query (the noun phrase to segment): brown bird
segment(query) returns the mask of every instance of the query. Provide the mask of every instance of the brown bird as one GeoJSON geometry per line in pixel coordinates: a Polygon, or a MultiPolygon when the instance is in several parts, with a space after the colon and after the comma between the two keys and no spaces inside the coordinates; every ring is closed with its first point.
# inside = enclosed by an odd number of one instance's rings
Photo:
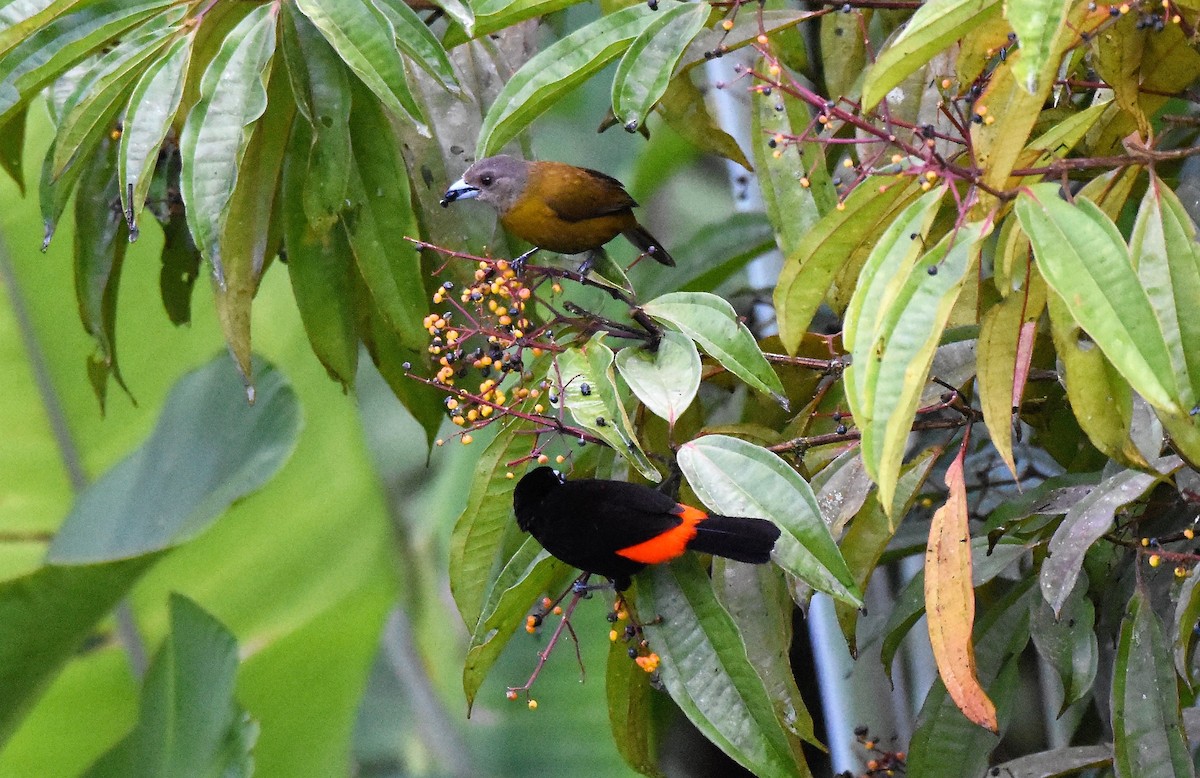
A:
{"type": "MultiPolygon", "coordinates": [[[[533,245],[533,249],[518,258],[519,264],[540,249],[566,254],[598,252],[618,234],[623,234],[635,247],[662,264],[674,267],[675,261],[662,245],[638,222],[631,209],[638,205],[618,180],[598,171],[550,161],[526,161],[506,154],[477,160],[445,193],[441,203],[444,208],[457,200],[475,198],[490,205],[498,212],[501,225],[511,234],[533,245]]],[[[591,265],[589,257],[581,271],[591,265]]]]}

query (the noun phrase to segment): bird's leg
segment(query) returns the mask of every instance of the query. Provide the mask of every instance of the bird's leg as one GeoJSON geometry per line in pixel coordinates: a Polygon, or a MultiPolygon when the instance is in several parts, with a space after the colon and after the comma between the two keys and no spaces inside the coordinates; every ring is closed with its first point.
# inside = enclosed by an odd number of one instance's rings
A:
{"type": "Polygon", "coordinates": [[[526,262],[541,249],[535,246],[522,254],[510,262],[511,267],[518,276],[523,276],[526,262]]]}
{"type": "Polygon", "coordinates": [[[596,263],[603,256],[605,256],[603,247],[592,249],[587,252],[584,259],[580,265],[578,271],[581,276],[586,276],[592,269],[596,263]]]}

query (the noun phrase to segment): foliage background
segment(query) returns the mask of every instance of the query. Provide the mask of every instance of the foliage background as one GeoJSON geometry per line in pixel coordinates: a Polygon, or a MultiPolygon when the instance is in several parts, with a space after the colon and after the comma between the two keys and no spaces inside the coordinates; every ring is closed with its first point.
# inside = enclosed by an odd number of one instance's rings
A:
{"type": "MultiPolygon", "coordinates": [[[[319,143],[248,129],[234,151],[188,120],[181,172],[161,165],[117,284],[125,228],[101,162],[117,142],[101,90],[82,90],[61,109],[84,65],[48,92],[55,127],[38,92],[72,63],[31,57],[16,26],[0,32],[0,161],[15,180],[2,188],[3,271],[0,539],[0,775],[160,774],[209,768],[269,775],[530,774],[729,771],[710,743],[759,774],[822,772],[826,758],[809,748],[792,672],[814,706],[802,629],[792,641],[792,601],[807,607],[813,587],[841,593],[836,607],[818,598],[805,625],[826,623],[817,653],[849,644],[863,652],[851,672],[858,691],[826,689],[823,738],[841,755],[857,722],[886,739],[858,749],[862,759],[907,760],[912,775],[1054,774],[1085,768],[1122,775],[1190,774],[1194,715],[1192,628],[1196,620],[1196,418],[1200,254],[1188,216],[1198,9],[1189,4],[1106,6],[1077,2],[861,2],[796,9],[665,4],[657,16],[644,6],[441,2],[447,16],[431,28],[452,44],[474,18],[476,42],[456,49],[456,74],[406,5],[309,1],[176,5],[203,19],[197,50],[212,57],[222,36],[237,44],[274,27],[235,28],[239,18],[317,25],[339,50],[278,40],[276,73],[261,96],[251,66],[214,91],[189,75],[184,106],[243,93],[227,129],[253,128],[266,97],[265,127],[304,126],[279,65],[345,88],[308,93],[307,111],[353,109],[355,166],[337,165],[346,133],[311,122],[319,143]],[[473,489],[507,494],[503,469],[477,470],[490,428],[472,446],[414,447],[444,423],[438,397],[405,379],[402,358],[425,368],[419,320],[443,257],[400,241],[404,231],[451,248],[507,249],[477,209],[438,210],[435,198],[470,156],[482,123],[478,154],[515,142],[534,155],[601,167],[628,182],[652,230],[687,261],[674,274],[642,265],[630,275],[642,303],[675,330],[704,324],[704,317],[674,321],[652,300],[677,288],[722,294],[747,313],[773,291],[781,339],[760,337],[794,406],[788,415],[717,369],[751,384],[760,347],[730,338],[731,356],[709,360],[701,402],[679,423],[686,446],[668,448],[664,426],[643,412],[629,429],[659,454],[677,454],[690,488],[712,508],[735,512],[739,473],[782,452],[807,480],[765,491],[793,506],[841,494],[824,518],[842,538],[831,553],[790,508],[768,515],[799,535],[815,563],[783,558],[760,578],[718,563],[713,587],[692,559],[642,578],[642,602],[676,604],[651,641],[668,659],[664,682],[703,736],[622,661],[610,664],[595,603],[576,616],[589,682],[580,686],[562,651],[535,689],[543,716],[503,702],[503,688],[527,674],[536,640],[521,636],[467,682],[474,717],[462,719],[467,641],[447,581],[490,586],[447,560],[476,510],[460,515],[473,489]],[[757,95],[743,116],[768,215],[735,214],[752,179],[730,181],[712,153],[732,154],[721,135],[672,99],[724,37],[717,19],[740,9],[730,42],[762,32],[755,75],[733,82],[757,95]],[[159,307],[160,217],[176,241],[184,232],[174,186],[183,189],[189,229],[205,251],[188,327],[174,327],[159,307]],[[169,532],[155,541],[96,507],[123,495],[121,461],[149,435],[160,415],[162,478],[135,481],[137,503],[161,512],[169,532]],[[741,706],[687,693],[679,675],[705,669],[667,651],[692,617],[723,663],[713,680],[741,706]],[[648,142],[617,132],[592,134],[614,79],[637,106],[617,100],[623,122],[664,98],[648,142]],[[739,270],[773,241],[786,257],[777,288],[751,288],[739,270]],[[365,8],[394,36],[373,53],[346,45],[372,26],[338,27],[365,8]],[[846,323],[845,344],[805,334],[821,296],[846,323]],[[231,365],[279,390],[254,408],[214,400],[243,391],[231,365]],[[168,390],[225,377],[190,414],[168,404],[168,390]],[[506,72],[566,35],[576,44],[553,66],[506,72]],[[908,132],[895,148],[852,145],[885,121],[908,132]],[[875,652],[890,669],[899,650],[901,683],[888,716],[875,652]],[[915,625],[927,603],[939,681],[933,682],[915,625]],[[204,473],[220,481],[198,506],[179,496],[204,473]],[[255,466],[230,477],[214,465],[244,454],[255,466]],[[43,222],[60,220],[47,255],[36,255],[43,222]],[[931,358],[941,385],[904,371],[931,358]],[[209,262],[219,258],[228,286],[208,289],[209,262]],[[705,457],[739,464],[698,479],[705,457]],[[433,83],[462,77],[463,102],[433,83]],[[867,615],[852,607],[875,571],[867,615]],[[1077,206],[1057,199],[1061,181],[1075,188],[1077,206]],[[201,169],[227,176],[208,190],[201,169]],[[270,265],[282,241],[290,266],[270,265]],[[261,440],[243,433],[268,416],[261,440]],[[373,167],[394,175],[363,186],[373,167]],[[429,119],[434,141],[414,131],[429,119]]],[[[5,23],[157,11],[167,3],[2,2],[5,23]]],[[[533,599],[521,586],[549,569],[537,559],[493,616],[514,627],[533,599]]],[[[627,311],[592,288],[571,297],[614,318],[627,311]]],[[[476,512],[513,534],[505,500],[476,512]]],[[[506,562],[510,536],[482,549],[506,562]]],[[[636,478],[602,455],[600,472],[636,478]]],[[[44,34],[46,52],[67,40],[44,34]]]]}

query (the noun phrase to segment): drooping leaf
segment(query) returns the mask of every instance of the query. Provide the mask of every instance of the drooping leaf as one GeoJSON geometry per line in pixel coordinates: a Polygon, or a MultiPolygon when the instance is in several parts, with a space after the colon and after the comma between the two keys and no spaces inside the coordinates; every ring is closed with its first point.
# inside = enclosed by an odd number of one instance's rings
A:
{"type": "Polygon", "coordinates": [[[322,33],[344,61],[392,114],[405,119],[422,135],[429,135],[421,110],[409,88],[402,58],[396,44],[395,31],[385,14],[369,2],[341,2],[337,0],[297,0],[297,7],[322,33]]]}
{"type": "Polygon", "coordinates": [[[1159,620],[1154,613],[1146,590],[1139,585],[1130,601],[1122,623],[1115,661],[1111,699],[1114,742],[1114,772],[1121,778],[1176,778],[1195,775],[1183,727],[1175,675],[1159,620]]]}
{"type": "Polygon", "coordinates": [[[334,378],[348,388],[354,385],[358,356],[357,320],[354,310],[352,255],[344,230],[334,229],[320,234],[307,217],[303,202],[312,136],[307,121],[296,121],[284,166],[282,214],[285,246],[288,259],[287,267],[298,310],[314,353],[334,378]]]}
{"type": "Polygon", "coordinates": [[[122,205],[132,236],[137,234],[137,219],[145,202],[156,167],[158,155],[180,105],[195,39],[193,34],[179,37],[153,62],[144,69],[130,96],[120,141],[118,180],[122,205]]]}
{"type": "Polygon", "coordinates": [[[1099,653],[1097,637],[1095,631],[1095,608],[1087,595],[1086,577],[1079,580],[1057,616],[1046,601],[1039,598],[1031,604],[1031,635],[1040,655],[1057,672],[1063,687],[1063,699],[1059,709],[1060,713],[1090,692],[1097,673],[1099,653]]]}
{"type": "Polygon", "coordinates": [[[182,594],[170,598],[170,632],[144,679],[141,700],[141,716],[133,731],[92,765],[84,775],[88,778],[137,778],[167,775],[217,775],[247,778],[254,773],[252,751],[258,736],[258,725],[234,698],[238,665],[238,648],[234,635],[220,622],[182,594]]]}
{"type": "Polygon", "coordinates": [[[210,62],[201,81],[200,96],[187,117],[180,138],[180,147],[183,163],[181,191],[193,239],[205,258],[212,262],[219,283],[225,283],[219,239],[228,216],[227,207],[237,182],[242,161],[251,136],[251,126],[267,109],[267,81],[275,45],[275,17],[279,6],[269,4],[256,7],[228,34],[215,58],[210,62]]]}
{"type": "Polygon", "coordinates": [[[709,578],[693,555],[685,555],[671,564],[652,566],[639,576],[639,609],[647,613],[670,614],[662,624],[649,631],[650,647],[660,656],[660,679],[671,696],[696,727],[725,753],[751,771],[776,775],[808,775],[808,770],[794,754],[764,686],[747,657],[746,650],[731,619],[715,599],[709,578]]]}
{"type": "Polygon", "coordinates": [[[667,323],[692,339],[706,352],[725,368],[758,391],[768,394],[786,408],[787,404],[782,384],[759,348],[748,328],[739,321],[733,308],[727,301],[710,293],[693,293],[680,292],[664,295],[644,305],[643,309],[651,316],[667,323]]]}
{"type": "Polygon", "coordinates": [[[811,487],[776,454],[746,441],[722,435],[705,435],[681,446],[678,452],[679,465],[696,495],[712,510],[722,515],[767,518],[777,524],[783,532],[776,544],[772,558],[784,569],[815,588],[858,606],[862,596],[818,509],[811,487]]]}
{"type": "Polygon", "coordinates": [[[672,426],[694,399],[699,388],[701,373],[701,361],[694,342],[683,334],[665,331],[656,351],[652,352],[639,348],[629,347],[621,349],[616,356],[616,367],[633,392],[651,412],[664,419],[672,426]]]}
{"type": "Polygon", "coordinates": [[[929,636],[938,673],[955,704],[969,720],[993,732],[999,732],[995,706],[982,687],[977,672],[972,634],[975,610],[975,601],[971,578],[971,560],[966,487],[963,474],[964,444],[946,472],[947,501],[934,513],[925,558],[925,594],[929,636]]]}
{"type": "Polygon", "coordinates": [[[281,26],[281,49],[297,107],[309,126],[310,149],[297,150],[307,162],[307,171],[297,170],[294,182],[301,187],[295,192],[284,192],[289,196],[299,197],[303,207],[303,213],[315,236],[324,239],[346,205],[346,196],[352,163],[349,123],[351,112],[350,78],[341,59],[310,21],[290,5],[284,5],[281,26]]]}
{"type": "MultiPolygon", "coordinates": [[[[951,232],[918,260],[904,247],[897,251],[886,251],[886,261],[869,261],[848,312],[845,329],[854,361],[844,374],[847,398],[857,427],[861,430],[863,461],[879,486],[881,504],[890,507],[911,426],[938,343],[954,305],[979,252],[979,243],[991,228],[983,222],[973,222],[951,232]]],[[[887,245],[882,240],[875,252],[887,245]]],[[[900,218],[893,226],[907,221],[900,218]]]]}
{"type": "Polygon", "coordinates": [[[626,130],[631,132],[644,123],[654,105],[663,97],[674,70],[689,43],[704,26],[709,16],[710,8],[702,4],[681,3],[668,6],[634,39],[618,65],[613,81],[612,98],[614,113],[626,130]]]}
{"type": "Polygon", "coordinates": [[[627,413],[613,367],[614,353],[603,341],[603,334],[598,334],[582,347],[568,349],[557,356],[548,376],[552,384],[559,385],[562,404],[579,426],[603,440],[619,454],[629,460],[642,476],[653,482],[659,482],[662,477],[641,446],[634,426],[627,413]]]}
{"type": "Polygon", "coordinates": [[[461,93],[453,67],[442,44],[426,24],[422,21],[413,8],[401,0],[375,0],[375,4],[387,18],[393,29],[395,43],[404,54],[440,83],[443,88],[455,94],[461,93]]]}
{"type": "Polygon", "coordinates": [[[617,57],[671,5],[667,2],[658,13],[642,5],[631,6],[602,17],[558,41],[531,58],[507,81],[484,118],[476,148],[476,157],[484,157],[494,154],[567,93],[617,57]]]}
{"type": "Polygon", "coordinates": [[[1051,539],[1048,547],[1049,555],[1042,565],[1040,576],[1041,593],[1058,616],[1071,593],[1080,572],[1085,553],[1090,546],[1111,528],[1116,510],[1140,497],[1164,475],[1171,473],[1183,464],[1177,456],[1160,458],[1151,464],[1157,472],[1147,473],[1131,470],[1123,470],[1107,478],[1097,487],[1071,507],[1051,539]]]}

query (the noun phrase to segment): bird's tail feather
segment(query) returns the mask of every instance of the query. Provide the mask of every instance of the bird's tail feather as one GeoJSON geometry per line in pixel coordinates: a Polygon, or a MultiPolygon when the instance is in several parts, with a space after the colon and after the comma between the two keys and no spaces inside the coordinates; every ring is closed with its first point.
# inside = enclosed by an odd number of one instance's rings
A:
{"type": "Polygon", "coordinates": [[[669,266],[675,266],[675,260],[659,242],[641,224],[637,224],[632,228],[623,232],[624,236],[637,248],[661,264],[669,266]]]}
{"type": "Polygon", "coordinates": [[[768,562],[774,545],[780,534],[779,527],[766,519],[730,517],[710,515],[696,525],[696,534],[687,545],[689,549],[744,562],[760,564],[768,562]]]}

